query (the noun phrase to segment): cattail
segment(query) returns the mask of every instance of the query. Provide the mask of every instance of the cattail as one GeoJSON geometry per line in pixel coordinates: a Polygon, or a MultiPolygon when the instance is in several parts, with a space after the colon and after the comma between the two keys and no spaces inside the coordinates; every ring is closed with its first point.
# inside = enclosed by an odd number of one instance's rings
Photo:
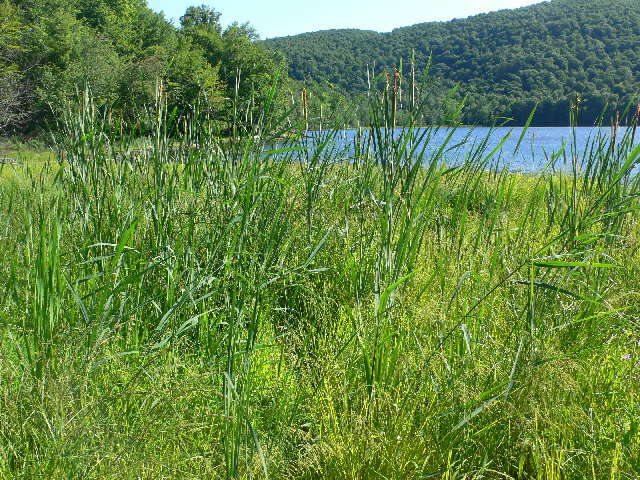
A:
{"type": "Polygon", "coordinates": [[[306,86],[302,91],[302,99],[303,113],[305,125],[305,132],[309,130],[308,117],[308,102],[309,98],[307,88],[306,90],[306,86]]]}
{"type": "Polygon", "coordinates": [[[620,115],[619,111],[616,111],[616,113],[614,121],[612,126],[612,130],[611,149],[612,153],[615,152],[617,136],[618,131],[620,122],[620,115]]]}
{"type": "Polygon", "coordinates": [[[638,124],[640,120],[640,103],[636,104],[636,108],[635,112],[633,116],[632,123],[633,128],[632,131],[631,143],[634,144],[635,142],[635,137],[638,124]]]}
{"type": "Polygon", "coordinates": [[[400,64],[399,71],[400,75],[399,80],[399,90],[398,94],[399,98],[399,108],[401,111],[403,107],[402,98],[402,80],[403,64],[403,60],[401,56],[400,60],[400,64]]]}
{"type": "Polygon", "coordinates": [[[392,126],[395,130],[396,126],[396,120],[398,101],[398,97],[400,81],[400,75],[397,69],[394,69],[393,85],[392,96],[392,126]]]}
{"type": "Polygon", "coordinates": [[[416,100],[416,93],[415,70],[415,49],[412,50],[411,67],[411,79],[412,85],[411,104],[413,110],[415,108],[416,100]]]}
{"type": "Polygon", "coordinates": [[[612,136],[615,141],[619,127],[620,121],[620,115],[619,111],[616,111],[616,113],[612,123],[612,136]]]}

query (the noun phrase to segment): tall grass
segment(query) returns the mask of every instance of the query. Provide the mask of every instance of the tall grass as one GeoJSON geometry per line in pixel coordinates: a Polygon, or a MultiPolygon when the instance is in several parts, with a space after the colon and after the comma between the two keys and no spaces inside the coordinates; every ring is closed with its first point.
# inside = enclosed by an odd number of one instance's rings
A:
{"type": "Polygon", "coordinates": [[[266,104],[260,117],[244,123],[241,105],[231,135],[221,135],[204,107],[178,118],[168,112],[162,87],[138,130],[151,132],[146,138],[122,133],[117,119],[95,109],[87,92],[60,120],[56,164],[17,166],[17,173],[0,172],[0,271],[7,280],[0,288],[1,346],[0,475],[11,478],[384,478],[633,478],[640,473],[638,378],[638,178],[634,173],[640,154],[630,128],[623,138],[594,137],[584,149],[574,143],[549,158],[547,167],[536,175],[513,174],[499,162],[499,148],[489,151],[487,139],[468,145],[461,163],[446,165],[447,153],[453,149],[453,130],[433,149],[438,127],[416,129],[424,105],[417,103],[406,128],[395,129],[398,91],[394,87],[370,95],[372,126],[358,130],[353,145],[343,145],[338,128],[282,141],[287,122],[266,104]]]}

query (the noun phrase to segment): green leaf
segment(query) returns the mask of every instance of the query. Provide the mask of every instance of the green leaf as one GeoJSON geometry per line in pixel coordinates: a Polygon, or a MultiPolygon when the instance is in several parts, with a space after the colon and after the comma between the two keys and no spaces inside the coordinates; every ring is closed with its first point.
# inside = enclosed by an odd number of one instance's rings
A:
{"type": "Polygon", "coordinates": [[[377,310],[379,315],[385,311],[393,293],[397,288],[406,282],[414,276],[416,272],[411,272],[386,288],[380,297],[377,310]]]}
{"type": "Polygon", "coordinates": [[[533,263],[535,266],[548,268],[564,268],[581,267],[604,268],[621,268],[623,267],[613,264],[607,263],[603,263],[593,262],[595,263],[576,261],[544,260],[546,261],[534,261],[533,263]]]}
{"type": "Polygon", "coordinates": [[[582,300],[594,303],[601,303],[600,301],[588,298],[571,291],[548,283],[536,281],[533,282],[520,280],[513,280],[512,283],[520,284],[524,285],[529,286],[533,285],[535,287],[550,290],[555,292],[560,293],[582,300]]]}

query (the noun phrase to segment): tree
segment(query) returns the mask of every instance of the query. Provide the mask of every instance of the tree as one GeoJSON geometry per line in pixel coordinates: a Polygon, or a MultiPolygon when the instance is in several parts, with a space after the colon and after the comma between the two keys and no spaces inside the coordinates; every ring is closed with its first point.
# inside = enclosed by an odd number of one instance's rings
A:
{"type": "Polygon", "coordinates": [[[221,13],[205,5],[188,7],[184,15],[180,18],[180,22],[182,29],[186,30],[194,28],[203,29],[215,32],[219,34],[223,31],[220,23],[221,13]]]}
{"type": "Polygon", "coordinates": [[[24,27],[20,20],[18,10],[6,0],[0,4],[0,133],[19,126],[24,122],[28,115],[26,108],[26,97],[28,91],[25,80],[18,63],[18,56],[21,50],[20,42],[24,27]]]}
{"type": "Polygon", "coordinates": [[[207,62],[204,51],[187,37],[180,37],[175,52],[168,64],[167,75],[171,103],[183,110],[188,110],[200,100],[207,104],[212,108],[221,104],[224,92],[224,88],[220,80],[218,66],[214,66],[207,62]]]}
{"type": "MultiPolygon", "coordinates": [[[[190,81],[182,74],[180,84],[184,86],[191,85],[188,89],[191,94],[181,93],[185,98],[198,91],[193,81],[196,77],[201,81],[207,78],[209,87],[199,91],[206,91],[208,100],[226,98],[226,106],[218,105],[219,112],[228,124],[238,119],[232,119],[233,113],[239,109],[245,113],[245,118],[250,119],[252,110],[256,112],[267,99],[274,81],[279,78],[286,78],[286,65],[281,54],[269,50],[257,42],[258,36],[257,31],[248,23],[242,24],[235,22],[223,30],[220,23],[220,13],[205,6],[188,8],[180,20],[181,25],[180,32],[182,45],[190,45],[191,53],[181,55],[179,59],[182,72],[187,65],[199,65],[196,69],[202,76],[191,77],[190,81]],[[212,95],[214,85],[218,85],[221,89],[220,95],[212,95]],[[200,61],[199,56],[203,57],[209,65],[209,70],[205,69],[200,61]],[[213,82],[214,72],[219,81],[213,82]]],[[[281,97],[277,98],[275,103],[282,107],[285,102],[283,92],[281,97]]]]}

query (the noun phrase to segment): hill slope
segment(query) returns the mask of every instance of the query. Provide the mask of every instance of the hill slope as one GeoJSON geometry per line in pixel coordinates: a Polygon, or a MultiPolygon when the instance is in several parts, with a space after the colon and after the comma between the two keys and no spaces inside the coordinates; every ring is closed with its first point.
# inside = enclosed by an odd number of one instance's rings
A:
{"type": "Polygon", "coordinates": [[[367,89],[366,67],[375,63],[377,72],[398,66],[400,57],[405,59],[404,74],[408,73],[408,61],[414,49],[418,68],[424,70],[432,54],[431,77],[433,81],[447,85],[461,84],[461,93],[470,95],[465,120],[469,122],[490,122],[493,115],[510,115],[521,123],[535,103],[540,103],[536,124],[567,124],[570,99],[578,92],[582,95],[580,123],[589,124],[595,121],[608,104],[608,116],[634,98],[640,77],[640,3],[636,0],[553,0],[548,2],[513,10],[507,10],[446,22],[423,23],[385,33],[354,30],[331,30],[268,40],[265,44],[284,53],[289,60],[291,77],[299,80],[328,81],[352,95],[367,89]]]}

